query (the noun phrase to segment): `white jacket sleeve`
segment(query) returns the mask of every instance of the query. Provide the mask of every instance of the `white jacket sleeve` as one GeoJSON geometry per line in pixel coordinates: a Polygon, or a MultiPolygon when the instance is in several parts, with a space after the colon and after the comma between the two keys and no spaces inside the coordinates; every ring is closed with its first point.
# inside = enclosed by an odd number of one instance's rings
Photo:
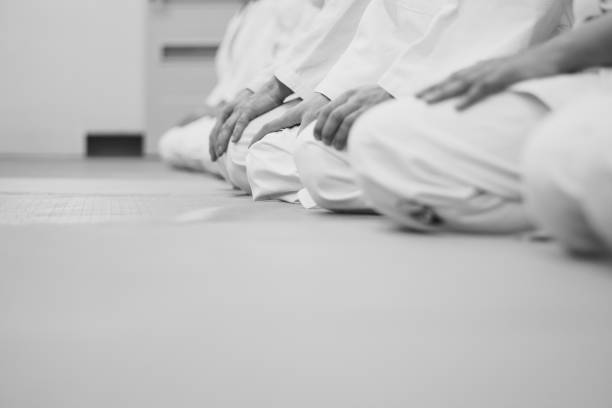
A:
{"type": "Polygon", "coordinates": [[[381,78],[378,84],[394,97],[409,96],[457,71],[482,60],[513,54],[534,44],[544,41],[557,33],[571,4],[571,0],[453,0],[457,6],[438,18],[432,25],[428,33],[421,41],[407,46],[400,56],[381,78]]]}
{"type": "Polygon", "coordinates": [[[305,97],[312,92],[317,84],[321,81],[348,46],[354,35],[364,11],[371,0],[326,0],[322,8],[317,14],[311,23],[311,28],[300,36],[283,58],[274,74],[279,80],[301,97],[305,97]]]}
{"type": "Polygon", "coordinates": [[[233,41],[248,13],[246,7],[243,7],[229,22],[218,50],[215,59],[215,63],[217,78],[217,83],[215,87],[207,97],[206,104],[210,106],[215,106],[224,100],[229,81],[231,81],[231,70],[234,63],[231,57],[230,49],[233,41]]]}
{"type": "Polygon", "coordinates": [[[292,49],[293,44],[297,43],[303,34],[310,30],[313,21],[321,10],[321,6],[311,1],[299,0],[272,0],[275,4],[274,23],[278,34],[274,45],[275,49],[274,58],[264,67],[257,72],[246,85],[247,88],[254,92],[260,89],[269,80],[274,76],[274,72],[285,62],[292,49]]]}
{"type": "Polygon", "coordinates": [[[366,85],[376,84],[382,75],[398,57],[406,46],[421,41],[428,33],[433,22],[437,21],[443,13],[447,13],[449,7],[454,7],[454,2],[445,0],[426,0],[422,1],[414,0],[405,1],[401,0],[373,0],[365,11],[355,36],[349,47],[320,84],[316,87],[315,91],[321,93],[330,99],[334,99],[345,91],[366,85]]]}
{"type": "Polygon", "coordinates": [[[261,78],[270,79],[273,74],[274,63],[279,57],[286,50],[303,23],[313,16],[315,8],[311,3],[303,0],[260,0],[247,3],[230,23],[216,58],[218,78],[218,85],[208,98],[208,103],[214,105],[223,100],[230,100],[240,91],[261,78]]]}

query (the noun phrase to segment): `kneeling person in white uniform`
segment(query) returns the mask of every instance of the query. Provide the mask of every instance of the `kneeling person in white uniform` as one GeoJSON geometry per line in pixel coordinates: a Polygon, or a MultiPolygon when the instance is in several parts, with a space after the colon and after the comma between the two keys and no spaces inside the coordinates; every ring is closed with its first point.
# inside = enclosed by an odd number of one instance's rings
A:
{"type": "Polygon", "coordinates": [[[606,91],[596,92],[582,97],[555,112],[536,129],[526,151],[524,159],[525,195],[528,212],[538,226],[558,240],[570,252],[586,256],[607,251],[612,254],[612,124],[609,117],[612,104],[612,85],[606,91]]]}
{"type": "MultiPolygon", "coordinates": [[[[552,2],[545,0],[524,0],[508,2],[501,0],[440,0],[427,3],[427,9],[420,14],[433,13],[423,37],[407,44],[392,65],[371,85],[343,93],[322,110],[316,123],[305,130],[295,154],[295,159],[301,179],[309,195],[318,206],[335,211],[363,211],[371,208],[371,203],[364,196],[356,181],[349,157],[344,149],[354,123],[369,109],[393,98],[400,99],[412,95],[418,89],[437,77],[443,77],[454,70],[481,59],[510,54],[546,40],[555,35],[563,25],[562,19],[569,9],[568,1],[552,2]]],[[[434,116],[426,119],[418,115],[404,114],[400,110],[395,112],[396,116],[376,126],[382,131],[394,126],[399,129],[402,123],[413,121],[415,126],[434,128],[439,122],[434,116]]],[[[486,146],[489,142],[485,140],[473,140],[472,142],[484,145],[485,155],[493,153],[494,146],[486,146]]],[[[404,15],[423,3],[417,1],[413,8],[409,2],[401,2],[406,9],[399,10],[404,15]]],[[[363,55],[364,59],[374,56],[363,55]]]]}
{"type": "Polygon", "coordinates": [[[344,148],[352,123],[364,112],[375,105],[406,93],[410,85],[415,86],[422,74],[451,69],[487,55],[507,54],[550,37],[559,26],[564,3],[559,3],[550,8],[550,1],[526,0],[509,4],[500,0],[498,5],[491,5],[491,0],[438,0],[425,2],[419,1],[373,0],[364,13],[352,43],[324,79],[315,89],[315,93],[280,119],[264,127],[253,140],[264,139],[252,146],[246,160],[249,184],[255,199],[287,199],[299,191],[298,198],[307,207],[318,206],[337,211],[367,211],[370,207],[357,187],[344,148]],[[312,111],[321,111],[316,126],[305,127],[296,140],[297,130],[275,131],[283,127],[301,123],[303,129],[312,118],[312,111]],[[323,108],[319,101],[323,98],[333,100],[323,108]],[[473,29],[477,21],[479,29],[487,32],[487,37],[473,29]],[[469,51],[457,45],[466,43],[471,45],[469,51]]]}
{"type": "Polygon", "coordinates": [[[257,90],[246,99],[232,104],[223,109],[211,134],[209,143],[211,159],[219,164],[227,179],[233,186],[247,193],[252,193],[247,174],[247,155],[253,138],[263,125],[280,117],[303,99],[307,98],[344,51],[352,39],[364,10],[371,0],[329,0],[321,1],[309,0],[321,7],[310,22],[308,30],[301,33],[284,55],[276,61],[272,76],[262,77],[259,86],[256,80],[249,88],[257,90]]]}
{"type": "Polygon", "coordinates": [[[202,113],[192,115],[167,132],[159,142],[159,152],[163,160],[173,166],[215,174],[219,174],[219,167],[210,160],[208,143],[210,133],[215,123],[216,111],[229,102],[246,98],[250,92],[245,88],[260,75],[272,72],[274,61],[288,49],[293,38],[314,12],[309,3],[302,0],[254,0],[248,2],[230,21],[216,57],[218,83],[206,100],[206,107],[202,113]]]}
{"type": "MultiPolygon", "coordinates": [[[[570,132],[582,125],[566,126],[562,133],[555,123],[567,124],[568,105],[580,94],[611,88],[610,69],[587,69],[612,65],[612,16],[603,16],[540,45],[511,57],[490,60],[462,70],[419,94],[421,100],[409,99],[380,106],[367,114],[356,124],[349,146],[352,163],[365,194],[377,210],[404,226],[421,231],[450,230],[505,233],[525,230],[540,224],[570,246],[585,246],[568,244],[577,236],[600,237],[589,242],[606,242],[605,234],[591,228],[595,212],[586,215],[586,208],[604,208],[589,204],[578,204],[593,199],[602,205],[609,195],[572,188],[583,181],[578,178],[596,171],[573,171],[587,165],[584,159],[590,155],[577,152],[571,167],[561,171],[562,161],[571,156],[567,141],[579,136],[570,132]],[[521,167],[523,152],[532,136],[534,141],[526,156],[524,172],[521,167]],[[524,206],[523,174],[526,178],[529,207],[524,206]],[[551,124],[538,128],[550,116],[551,124]]],[[[598,140],[581,144],[586,151],[603,146],[602,137],[588,136],[598,140]]],[[[610,232],[610,218],[599,218],[596,226],[610,232]]],[[[594,122],[592,134],[601,134],[602,122],[594,122]]],[[[605,159],[603,153],[589,156],[601,164],[605,159]]],[[[599,175],[605,174],[605,165],[596,165],[599,175]]],[[[577,10],[590,9],[578,3],[577,10]]],[[[601,10],[595,2],[591,9],[601,10]]]]}
{"type": "MultiPolygon", "coordinates": [[[[312,132],[302,130],[315,119],[321,110],[333,100],[335,104],[343,94],[356,88],[375,84],[383,73],[389,68],[407,46],[416,42],[423,41],[433,23],[455,8],[445,1],[414,2],[413,7],[406,7],[406,3],[398,0],[372,0],[363,13],[354,37],[339,59],[314,90],[304,101],[292,108],[280,118],[267,124],[254,136],[251,147],[247,155],[247,169],[248,179],[254,200],[271,199],[289,200],[298,198],[306,206],[311,206],[312,201],[303,189],[302,183],[294,157],[297,148],[308,138],[312,139],[312,132]]],[[[367,97],[362,101],[379,101],[392,97],[381,87],[368,87],[368,90],[362,89],[359,94],[367,97]]],[[[326,160],[317,161],[313,168],[334,168],[333,157],[326,160]]],[[[334,182],[333,177],[329,177],[330,183],[334,182]]],[[[361,109],[365,109],[362,103],[361,109]]]]}

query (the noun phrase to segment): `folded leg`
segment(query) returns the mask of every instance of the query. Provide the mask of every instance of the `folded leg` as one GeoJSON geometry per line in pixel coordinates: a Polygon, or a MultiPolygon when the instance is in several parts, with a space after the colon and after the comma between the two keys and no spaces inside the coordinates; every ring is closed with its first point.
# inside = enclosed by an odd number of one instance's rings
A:
{"type": "Polygon", "coordinates": [[[163,160],[173,166],[192,170],[205,172],[217,175],[220,175],[219,166],[211,161],[208,150],[210,133],[213,128],[215,123],[215,119],[211,117],[204,117],[185,126],[172,128],[161,138],[159,145],[159,151],[163,160]]]}
{"type": "MultiPolygon", "coordinates": [[[[295,151],[295,162],[302,184],[315,205],[332,211],[345,212],[371,212],[371,207],[364,199],[361,189],[357,184],[355,175],[349,161],[349,157],[347,151],[339,151],[314,139],[313,133],[314,123],[307,127],[300,133],[295,151]]],[[[308,207],[308,199],[302,198],[301,202],[308,207]]],[[[304,197],[305,192],[301,192],[299,196],[304,197]]]]}
{"type": "Polygon", "coordinates": [[[297,140],[298,128],[294,127],[270,134],[252,146],[247,155],[247,175],[252,191],[253,200],[280,200],[290,202],[297,202],[297,194],[302,186],[294,160],[294,153],[297,140]]]}
{"type": "Polygon", "coordinates": [[[530,131],[549,111],[538,101],[528,96],[508,92],[491,98],[464,112],[456,112],[452,102],[429,106],[415,99],[393,101],[374,108],[357,121],[349,139],[350,160],[368,202],[379,212],[386,215],[403,226],[422,231],[450,230],[471,232],[510,233],[529,229],[531,225],[526,215],[522,201],[519,161],[521,153],[530,131]]]}
{"type": "Polygon", "coordinates": [[[605,247],[612,251],[612,126],[609,121],[609,108],[612,104],[612,96],[589,95],[557,111],[540,126],[536,130],[526,150],[524,159],[525,191],[528,209],[534,220],[557,239],[570,251],[580,253],[600,252],[605,247]]]}
{"type": "Polygon", "coordinates": [[[253,120],[246,128],[240,140],[236,143],[230,142],[226,153],[218,161],[223,168],[222,172],[227,175],[228,179],[233,186],[248,194],[252,193],[247,174],[247,156],[250,150],[249,146],[254,137],[265,124],[282,116],[289,109],[299,102],[297,99],[284,104],[277,108],[253,120]]]}

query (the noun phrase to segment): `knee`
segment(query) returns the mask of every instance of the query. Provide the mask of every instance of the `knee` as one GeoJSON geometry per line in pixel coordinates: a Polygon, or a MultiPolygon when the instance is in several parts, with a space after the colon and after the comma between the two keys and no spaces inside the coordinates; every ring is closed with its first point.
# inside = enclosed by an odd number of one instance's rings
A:
{"type": "Polygon", "coordinates": [[[600,240],[596,235],[589,219],[589,200],[598,195],[597,189],[601,186],[602,176],[605,170],[600,159],[604,150],[593,137],[598,137],[581,128],[577,116],[565,112],[561,112],[542,124],[535,132],[525,151],[523,159],[524,194],[528,213],[535,223],[547,231],[568,250],[573,253],[586,254],[602,250],[600,240]]]}
{"type": "Polygon", "coordinates": [[[319,207],[334,211],[341,211],[354,210],[355,202],[359,202],[361,194],[357,189],[349,162],[340,158],[341,153],[334,150],[311,137],[298,143],[294,156],[300,180],[314,201],[319,207]]]}
{"type": "Polygon", "coordinates": [[[251,187],[253,199],[258,200],[276,199],[288,192],[286,184],[286,178],[295,178],[295,170],[292,156],[276,139],[277,134],[271,134],[253,145],[248,151],[246,158],[246,170],[248,181],[251,187]]]}
{"type": "Polygon", "coordinates": [[[309,192],[316,203],[322,207],[327,208],[330,200],[326,197],[325,188],[325,182],[327,178],[326,169],[324,163],[325,158],[322,146],[319,146],[319,142],[313,139],[300,141],[296,149],[294,156],[295,161],[298,172],[303,185],[309,192]]]}
{"type": "Polygon", "coordinates": [[[247,178],[246,163],[247,145],[241,142],[235,143],[230,142],[227,149],[226,157],[223,162],[225,167],[224,176],[229,180],[230,184],[248,194],[251,194],[251,188],[247,178]]]}
{"type": "Polygon", "coordinates": [[[543,188],[560,187],[575,194],[587,192],[596,185],[601,178],[609,176],[608,158],[612,143],[610,136],[610,126],[606,119],[608,106],[612,101],[610,97],[591,96],[579,99],[576,103],[562,109],[545,120],[533,133],[523,155],[523,171],[527,182],[543,188]]]}
{"type": "Polygon", "coordinates": [[[309,126],[302,132],[295,155],[295,159],[302,183],[318,206],[334,211],[370,211],[372,202],[368,194],[364,194],[372,183],[363,183],[364,179],[372,180],[378,172],[374,170],[382,156],[397,150],[393,140],[397,136],[395,127],[388,126],[395,121],[389,119],[403,110],[407,104],[385,103],[370,110],[357,120],[349,136],[347,152],[338,151],[315,140],[313,134],[314,125],[309,126]]]}
{"type": "Polygon", "coordinates": [[[357,181],[370,201],[375,204],[382,199],[387,199],[388,194],[381,194],[380,188],[390,191],[398,190],[397,173],[408,177],[411,173],[402,170],[412,166],[411,162],[419,163],[423,161],[420,152],[418,139],[424,137],[418,129],[412,128],[413,124],[409,121],[402,121],[401,125],[397,125],[398,118],[403,118],[414,104],[409,101],[394,101],[379,105],[368,111],[357,120],[351,131],[348,144],[348,151],[351,165],[357,181]],[[411,148],[405,148],[408,144],[411,148]],[[401,144],[404,148],[400,149],[401,144]]]}
{"type": "Polygon", "coordinates": [[[381,135],[385,133],[380,131],[388,119],[394,104],[386,103],[377,106],[365,112],[362,116],[358,118],[350,132],[350,136],[348,140],[348,150],[352,155],[356,152],[361,153],[369,150],[370,146],[378,142],[381,135]]]}
{"type": "Polygon", "coordinates": [[[247,126],[242,135],[240,140],[236,143],[230,142],[227,151],[227,157],[225,161],[225,171],[232,185],[249,194],[252,194],[252,188],[249,181],[248,172],[248,167],[247,158],[251,153],[248,147],[256,134],[257,134],[264,124],[280,116],[289,107],[294,105],[289,104],[285,104],[255,119],[247,126]]]}
{"type": "Polygon", "coordinates": [[[364,113],[356,122],[351,131],[348,144],[348,151],[351,159],[351,163],[357,173],[363,176],[378,172],[379,165],[389,160],[398,153],[398,146],[403,145],[411,145],[407,152],[403,150],[401,160],[404,164],[414,158],[417,161],[421,160],[425,145],[431,144],[428,140],[428,134],[423,127],[418,125],[417,120],[406,121],[401,119],[408,116],[421,119],[431,123],[430,119],[422,119],[432,112],[425,110],[421,102],[408,99],[400,101],[391,101],[377,106],[364,113]],[[397,124],[399,119],[402,124],[397,124]]]}
{"type": "Polygon", "coordinates": [[[360,156],[370,152],[372,146],[381,142],[381,137],[388,133],[381,130],[383,129],[394,109],[394,103],[384,103],[373,108],[364,113],[361,117],[358,118],[350,132],[350,136],[348,140],[348,149],[351,155],[356,155],[360,156]]]}
{"type": "Polygon", "coordinates": [[[270,147],[262,140],[251,147],[246,156],[246,174],[247,180],[251,189],[251,193],[254,200],[262,200],[266,199],[264,191],[269,177],[270,170],[268,166],[270,159],[270,147]]]}
{"type": "Polygon", "coordinates": [[[593,234],[578,197],[572,191],[571,187],[560,181],[554,167],[563,166],[559,156],[552,157],[538,148],[533,147],[528,150],[525,160],[524,183],[523,189],[526,210],[532,222],[556,239],[564,248],[573,253],[588,253],[599,245],[594,245],[597,240],[593,234]]]}
{"type": "Polygon", "coordinates": [[[180,164],[179,157],[179,146],[181,138],[181,129],[176,127],[169,130],[163,135],[159,141],[158,146],[158,152],[162,159],[164,161],[174,166],[178,166],[180,164]]]}
{"type": "Polygon", "coordinates": [[[534,138],[526,148],[523,160],[523,176],[526,202],[533,205],[529,206],[537,219],[541,218],[539,213],[545,213],[548,211],[543,207],[548,206],[550,210],[554,210],[559,207],[553,204],[565,195],[563,192],[562,181],[558,179],[559,174],[559,170],[563,168],[564,156],[568,153],[566,148],[560,145],[560,139],[556,142],[552,139],[552,134],[548,132],[544,133],[540,132],[534,134],[534,138]]]}

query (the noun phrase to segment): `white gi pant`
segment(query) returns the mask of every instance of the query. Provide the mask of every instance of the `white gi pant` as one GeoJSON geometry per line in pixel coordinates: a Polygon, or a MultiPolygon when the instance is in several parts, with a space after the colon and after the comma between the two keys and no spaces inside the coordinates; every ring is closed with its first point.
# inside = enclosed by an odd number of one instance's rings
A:
{"type": "MultiPolygon", "coordinates": [[[[283,198],[275,195],[274,197],[268,196],[268,191],[259,187],[264,187],[271,183],[266,173],[262,175],[252,187],[247,169],[254,160],[251,156],[261,157],[260,153],[263,149],[266,165],[266,171],[276,176],[272,181],[272,187],[277,191],[278,185],[282,185],[285,161],[280,160],[274,155],[275,149],[269,154],[265,143],[269,140],[278,140],[281,146],[291,145],[292,137],[285,138],[280,136],[287,134],[292,135],[297,134],[297,128],[287,130],[271,134],[248,149],[253,138],[264,125],[283,116],[289,109],[298,104],[300,100],[294,99],[253,120],[244,131],[240,141],[236,143],[230,142],[226,153],[217,161],[226,180],[235,187],[248,194],[252,194],[254,199],[283,198]]],[[[292,202],[296,198],[291,198],[287,200],[292,202]]],[[[289,158],[292,164],[291,154],[289,158]]],[[[296,167],[291,164],[292,169],[296,167]]]]}
{"type": "MultiPolygon", "coordinates": [[[[327,152],[326,148],[314,140],[312,131],[314,127],[314,122],[300,133],[297,127],[269,134],[250,149],[247,156],[247,174],[249,183],[254,200],[279,200],[294,203],[299,202],[307,208],[315,208],[320,200],[314,200],[310,194],[310,190],[304,188],[304,180],[308,181],[315,180],[313,173],[324,175],[319,181],[324,185],[321,190],[311,190],[315,192],[322,191],[324,195],[328,192],[335,197],[343,197],[345,182],[343,175],[347,172],[342,156],[335,157],[333,153],[322,155],[318,154],[320,148],[327,152]],[[306,155],[302,154],[304,146],[310,145],[309,141],[316,142],[313,155],[309,151],[306,155]],[[313,165],[299,166],[303,163],[313,163],[313,165]],[[340,166],[336,163],[339,159],[340,166]]],[[[358,198],[359,206],[356,210],[369,210],[368,206],[362,205],[358,198]]],[[[343,207],[342,211],[349,211],[343,207]]]]}
{"type": "Polygon", "coordinates": [[[366,200],[378,211],[403,226],[420,231],[434,231],[441,230],[490,233],[511,233],[532,228],[522,202],[520,168],[520,157],[529,134],[535,126],[548,112],[546,106],[534,98],[519,93],[508,92],[492,97],[464,112],[454,110],[454,100],[430,107],[415,99],[392,101],[374,108],[357,121],[349,138],[350,161],[356,176],[355,189],[361,188],[366,200]]]}
{"type": "Polygon", "coordinates": [[[297,192],[301,189],[301,184],[293,156],[297,144],[298,132],[298,126],[269,134],[263,139],[253,145],[247,156],[247,175],[252,195],[254,200],[279,200],[294,203],[298,201],[297,192]]]}
{"type": "Polygon", "coordinates": [[[300,201],[307,208],[318,206],[332,211],[343,212],[372,212],[371,207],[365,200],[360,188],[356,184],[355,174],[352,168],[346,151],[339,151],[315,139],[313,133],[315,125],[314,123],[304,129],[300,136],[294,153],[294,157],[300,179],[304,189],[299,194],[300,201]]]}
{"type": "MultiPolygon", "coordinates": [[[[247,148],[256,134],[263,125],[280,117],[290,108],[296,105],[300,101],[292,100],[269,112],[253,120],[245,130],[239,142],[235,143],[230,142],[226,153],[215,162],[210,159],[209,150],[209,136],[215,125],[216,119],[212,117],[204,117],[183,127],[175,127],[169,130],[161,139],[159,145],[159,152],[164,161],[175,167],[200,171],[221,176],[234,187],[248,194],[253,193],[247,174],[247,157],[255,152],[255,161],[261,159],[260,163],[266,162],[264,174],[254,171],[257,175],[253,194],[255,199],[283,199],[284,194],[277,194],[282,191],[283,175],[289,171],[291,177],[297,177],[291,151],[297,132],[297,127],[268,135],[251,149],[247,148]],[[278,146],[286,152],[289,156],[280,158],[274,154],[278,146]],[[266,147],[271,143],[275,147],[269,151],[266,147]],[[288,163],[290,171],[284,169],[288,163]],[[290,137],[280,137],[286,135],[290,137]]],[[[292,190],[292,194],[288,196],[287,201],[296,201],[296,191],[292,190]]],[[[264,166],[252,166],[259,170],[264,166]]]]}
{"type": "Polygon", "coordinates": [[[220,170],[217,164],[211,161],[209,153],[209,135],[215,124],[215,117],[205,116],[185,126],[180,127],[178,126],[171,129],[163,135],[159,143],[158,150],[163,161],[175,167],[201,171],[216,175],[220,175],[220,170]]]}
{"type": "Polygon", "coordinates": [[[354,177],[345,152],[339,152],[315,140],[313,135],[314,123],[299,132],[297,127],[269,134],[251,148],[246,156],[246,169],[248,181],[254,200],[280,200],[288,202],[300,202],[306,208],[322,207],[343,212],[371,212],[371,207],[364,202],[361,192],[355,185],[354,177]]]}
{"type": "MultiPolygon", "coordinates": [[[[260,0],[250,2],[233,17],[228,26],[218,53],[215,59],[219,81],[217,85],[208,97],[206,102],[210,106],[216,106],[222,102],[231,100],[243,89],[259,77],[269,80],[272,76],[275,61],[291,48],[291,40],[305,30],[305,24],[318,12],[309,3],[302,0],[260,0]]],[[[208,159],[208,146],[210,132],[214,126],[214,118],[207,117],[187,126],[171,128],[161,139],[159,145],[159,152],[164,160],[173,166],[198,171],[205,171],[218,174],[219,168],[208,159]]]]}
{"type": "Polygon", "coordinates": [[[605,248],[612,251],[612,125],[609,119],[612,93],[594,94],[580,98],[557,111],[537,129],[526,150],[524,160],[525,194],[528,209],[535,222],[560,241],[563,246],[573,252],[582,253],[597,252],[605,248]]]}

